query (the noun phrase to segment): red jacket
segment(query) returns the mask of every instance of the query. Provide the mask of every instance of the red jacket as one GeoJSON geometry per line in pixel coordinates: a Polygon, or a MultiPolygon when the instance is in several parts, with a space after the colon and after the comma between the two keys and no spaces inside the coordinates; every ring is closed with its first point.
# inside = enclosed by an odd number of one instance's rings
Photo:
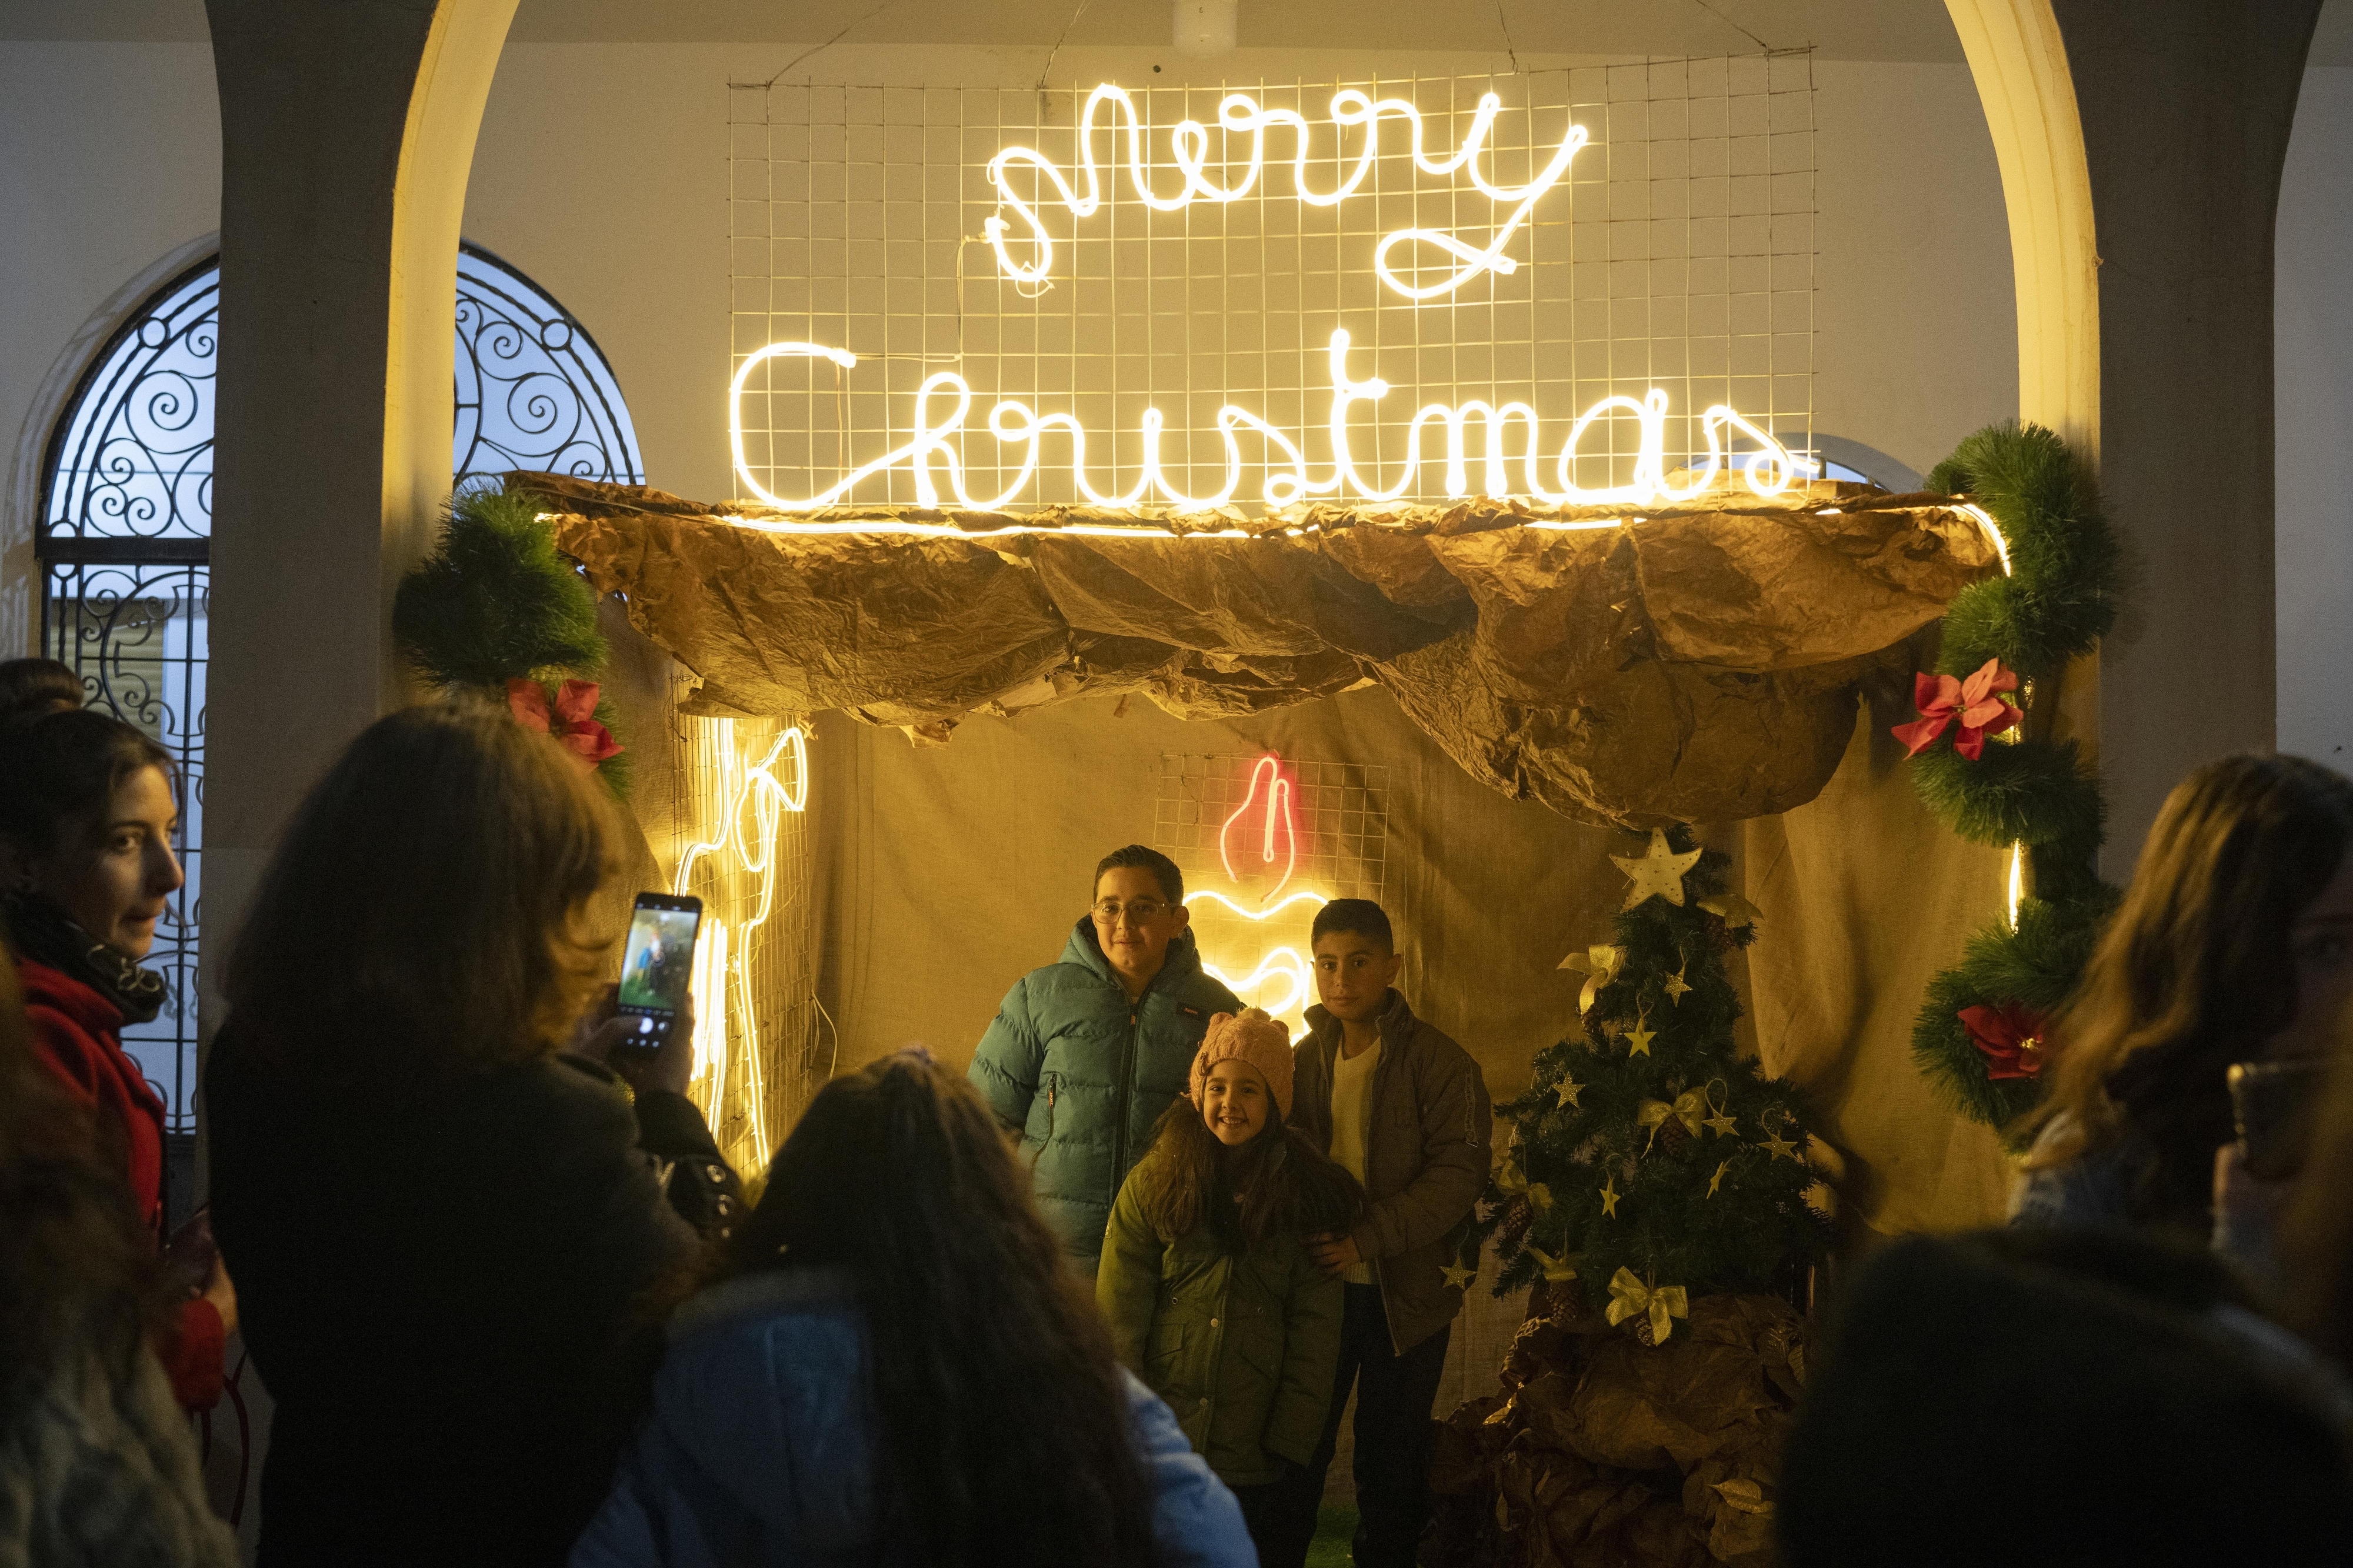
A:
{"type": "MultiPolygon", "coordinates": [[[[160,1241],[163,1232],[164,1104],[120,1043],[121,1008],[90,985],[47,965],[26,960],[18,966],[37,1054],[100,1128],[101,1148],[110,1138],[121,1148],[130,1185],[142,1220],[160,1241]]],[[[155,1347],[183,1407],[193,1410],[210,1409],[222,1394],[224,1329],[219,1314],[210,1302],[199,1300],[181,1304],[171,1341],[155,1347]]]]}

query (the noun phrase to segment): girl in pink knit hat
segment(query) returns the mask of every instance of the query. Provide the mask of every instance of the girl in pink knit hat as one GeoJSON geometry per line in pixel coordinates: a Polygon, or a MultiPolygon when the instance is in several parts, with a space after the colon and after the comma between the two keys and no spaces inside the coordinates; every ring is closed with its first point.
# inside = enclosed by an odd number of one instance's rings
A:
{"type": "Polygon", "coordinates": [[[1189,1090],[1161,1117],[1151,1150],[1123,1184],[1108,1226],[1096,1293],[1123,1361],[1171,1405],[1193,1445],[1240,1499],[1263,1568],[1300,1568],[1310,1541],[1295,1524],[1316,1517],[1293,1498],[1320,1436],[1337,1361],[1345,1297],[1338,1277],[1322,1270],[1306,1252],[1304,1236],[1352,1226],[1364,1202],[1356,1182],[1288,1123],[1293,1062],[1287,1030],[1260,1009],[1214,1016],[1191,1066],[1189,1090]]]}

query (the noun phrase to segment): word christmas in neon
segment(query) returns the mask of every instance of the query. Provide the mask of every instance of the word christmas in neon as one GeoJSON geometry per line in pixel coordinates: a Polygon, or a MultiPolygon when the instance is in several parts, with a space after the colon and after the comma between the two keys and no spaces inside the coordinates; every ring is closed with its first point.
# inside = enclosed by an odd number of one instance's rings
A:
{"type": "MultiPolygon", "coordinates": [[[[1044,412],[1010,398],[991,405],[986,433],[1010,454],[1011,481],[992,494],[975,494],[967,482],[964,447],[976,393],[954,372],[929,374],[913,393],[909,438],[810,494],[788,497],[762,483],[746,458],[743,403],[752,375],[781,360],[825,361],[845,374],[860,363],[850,349],[807,342],[772,342],[746,357],[732,380],[729,410],[732,457],[748,495],[781,513],[813,511],[851,503],[860,484],[903,468],[919,506],[999,511],[1022,501],[1057,457],[1070,489],[1099,508],[1166,507],[1181,512],[1228,508],[1243,491],[1247,435],[1264,475],[1255,498],[1276,511],[1314,497],[1379,506],[1423,495],[1639,508],[1686,500],[1708,489],[1735,459],[1734,437],[1747,441],[1737,459],[1750,489],[1770,498],[1820,467],[1788,449],[1727,405],[1710,405],[1695,419],[1708,455],[1689,467],[1667,455],[1667,394],[1607,396],[1573,419],[1556,450],[1546,447],[1543,417],[1525,401],[1425,402],[1406,423],[1403,452],[1390,482],[1352,450],[1351,416],[1379,404],[1394,388],[1377,374],[1359,381],[1349,370],[1351,333],[1338,328],[1328,340],[1330,394],[1324,457],[1309,460],[1306,432],[1288,432],[1236,402],[1219,406],[1213,424],[1224,451],[1222,483],[1205,494],[1189,493],[1172,479],[1162,448],[1169,420],[1157,406],[1143,409],[1134,433],[1140,454],[1133,484],[1119,492],[1098,488],[1089,469],[1089,432],[1071,412],[1044,412]],[[1628,482],[1589,489],[1574,481],[1583,441],[1597,422],[1630,418],[1641,432],[1628,482]],[[1443,430],[1443,458],[1422,450],[1426,428],[1443,430]]],[[[1574,124],[1526,184],[1497,185],[1482,166],[1502,100],[1484,94],[1458,149],[1444,158],[1426,153],[1423,117],[1410,102],[1344,89],[1330,100],[1335,134],[1361,133],[1353,168],[1328,189],[1309,183],[1309,123],[1296,111],[1266,108],[1243,93],[1226,96],[1218,116],[1229,147],[1247,137],[1248,163],[1229,184],[1210,177],[1210,129],[1187,118],[1170,132],[1175,192],[1158,186],[1141,111],[1126,91],[1104,83],[1088,96],[1075,132],[1075,177],[1032,147],[1002,148],[987,165],[999,209],[984,226],[1000,273],[1018,286],[1047,286],[1055,246],[1039,213],[1045,186],[1075,221],[1099,212],[1119,174],[1097,164],[1098,119],[1114,140],[1124,126],[1126,174],[1137,198],[1156,212],[1241,200],[1266,179],[1270,133],[1290,136],[1293,191],[1303,205],[1335,207],[1361,190],[1376,163],[1384,121],[1403,121],[1415,168],[1431,176],[1461,176],[1498,208],[1499,220],[1483,247],[1433,227],[1397,228],[1374,247],[1373,268],[1388,290],[1415,303],[1453,294],[1478,277],[1518,269],[1504,249],[1543,197],[1561,182],[1588,136],[1574,124]],[[1411,246],[1452,258],[1433,283],[1396,269],[1391,256],[1411,246]],[[1012,172],[1032,171],[1028,197],[1012,172]]],[[[789,533],[878,532],[939,536],[1026,531],[1020,523],[990,531],[893,520],[822,521],[790,518],[734,520],[750,528],[789,533]]],[[[1060,526],[1063,532],[1166,534],[1173,531],[1140,521],[1060,526]]],[[[1609,521],[1535,526],[1606,527],[1609,521]]]]}

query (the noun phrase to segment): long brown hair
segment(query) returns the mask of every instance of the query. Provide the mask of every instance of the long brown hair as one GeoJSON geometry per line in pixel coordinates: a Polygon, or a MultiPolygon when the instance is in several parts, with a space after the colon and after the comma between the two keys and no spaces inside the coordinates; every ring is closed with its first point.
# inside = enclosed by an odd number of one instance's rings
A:
{"type": "Polygon", "coordinates": [[[759,1206],[717,1256],[706,1281],[776,1269],[833,1266],[849,1271],[866,1317],[881,1434],[878,1496],[892,1532],[912,1536],[913,1560],[954,1568],[1133,1568],[1154,1563],[1150,1497],[1131,1433],[1127,1391],[1107,1329],[1031,1200],[1028,1173],[1016,1163],[988,1110],[966,1082],[918,1050],[896,1053],[820,1090],[777,1155],[759,1206]]]}
{"type": "Polygon", "coordinates": [[[294,1050],[319,1066],[390,1047],[404,1068],[456,1069],[519,1058],[555,1048],[593,993],[616,932],[596,929],[591,900],[616,868],[611,805],[603,789],[547,737],[525,731],[501,709],[457,700],[414,708],[382,718],[361,734],[304,800],[272,858],[229,960],[226,989],[235,1025],[267,1053],[294,1050]]]}
{"type": "Polygon", "coordinates": [[[152,1240],[141,1226],[121,1169],[95,1158],[92,1123],[35,1058],[13,958],[0,947],[0,1418],[10,1418],[69,1345],[90,1345],[114,1375],[124,1378],[165,1310],[152,1240]]]}
{"type": "Polygon", "coordinates": [[[1245,1144],[1230,1148],[1219,1140],[1194,1102],[1181,1095],[1161,1114],[1151,1146],[1136,1174],[1144,1183],[1144,1214],[1164,1241],[1173,1240],[1207,1223],[1229,1251],[1245,1252],[1282,1233],[1345,1229],[1360,1215],[1365,1199],[1355,1178],[1322,1152],[1305,1134],[1270,1113],[1268,1124],[1245,1144]]]}
{"type": "Polygon", "coordinates": [[[2039,1148],[2029,1164],[2044,1167],[2113,1146],[2129,1131],[2147,1141],[2156,1158],[2140,1178],[2134,1218],[2201,1225],[2210,1200],[2213,1152],[2233,1135],[2225,1075],[2231,1062],[2249,1058],[2297,1016],[2299,1002],[2290,930],[2337,874],[2353,831],[2353,781],[2299,756],[2232,755],[2198,769],[2169,794],[2152,826],[2132,883],[2069,1003],[2052,1025],[2055,1051],[2051,1098],[2028,1126],[2046,1129],[2063,1113],[2068,1121],[2039,1148]]]}

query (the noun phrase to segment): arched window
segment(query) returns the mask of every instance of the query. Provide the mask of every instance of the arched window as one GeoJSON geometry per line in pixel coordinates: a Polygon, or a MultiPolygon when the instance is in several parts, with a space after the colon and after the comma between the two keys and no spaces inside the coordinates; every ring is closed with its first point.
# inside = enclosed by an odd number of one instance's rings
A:
{"type": "MultiPolygon", "coordinates": [[[[180,764],[185,886],[164,914],[151,963],[171,981],[165,1010],[151,1024],[124,1030],[125,1044],[165,1098],[172,1131],[192,1131],[195,1060],[195,964],[201,921],[204,729],[219,268],[212,258],[163,285],[126,320],[94,357],[53,426],[45,458],[36,551],[41,577],[41,651],[77,668],[92,702],[135,724],[168,748],[180,764]]],[[[645,482],[635,434],[614,373],[585,327],[538,286],[489,252],[465,245],[458,262],[453,468],[460,480],[517,469],[541,469],[625,483],[645,482]]]]}

